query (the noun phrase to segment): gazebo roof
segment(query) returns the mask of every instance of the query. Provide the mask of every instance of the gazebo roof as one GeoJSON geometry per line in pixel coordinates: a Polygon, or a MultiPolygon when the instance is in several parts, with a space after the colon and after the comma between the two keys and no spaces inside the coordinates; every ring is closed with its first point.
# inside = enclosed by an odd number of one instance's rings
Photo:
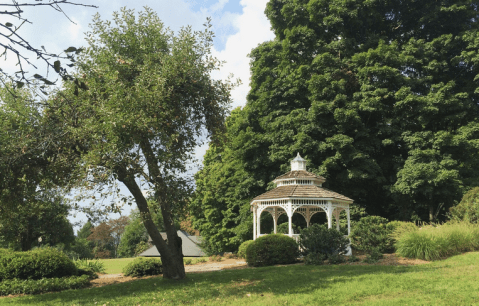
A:
{"type": "Polygon", "coordinates": [[[286,186],[281,186],[266,192],[254,198],[252,202],[259,200],[279,199],[286,198],[331,198],[349,202],[353,202],[353,200],[345,196],[335,192],[322,187],[311,185],[290,185],[286,186]]]}
{"type": "Polygon", "coordinates": [[[276,177],[274,181],[283,179],[294,178],[316,178],[323,181],[327,180],[324,177],[316,175],[316,174],[309,172],[305,170],[294,170],[296,171],[291,171],[277,177],[276,177]]]}

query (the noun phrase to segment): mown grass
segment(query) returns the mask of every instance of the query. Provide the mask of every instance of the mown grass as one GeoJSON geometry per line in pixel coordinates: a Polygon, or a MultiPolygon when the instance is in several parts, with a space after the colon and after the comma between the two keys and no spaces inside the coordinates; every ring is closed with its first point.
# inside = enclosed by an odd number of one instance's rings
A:
{"type": "Polygon", "coordinates": [[[71,290],[34,296],[0,299],[0,305],[164,305],[292,305],[351,305],[469,305],[479,303],[479,253],[475,252],[452,257],[446,260],[415,266],[313,266],[295,265],[234,270],[194,274],[189,274],[187,279],[179,281],[164,280],[160,277],[90,289],[71,290]]]}
{"type": "MultiPolygon", "coordinates": [[[[108,274],[117,274],[122,273],[124,267],[134,260],[136,258],[118,258],[114,259],[99,259],[99,261],[103,263],[105,270],[103,273],[108,274]]],[[[200,259],[197,257],[185,257],[184,260],[191,259],[193,265],[194,264],[200,259]]],[[[205,256],[206,260],[207,262],[207,259],[205,256]]],[[[159,257],[158,260],[160,260],[159,257]]]]}

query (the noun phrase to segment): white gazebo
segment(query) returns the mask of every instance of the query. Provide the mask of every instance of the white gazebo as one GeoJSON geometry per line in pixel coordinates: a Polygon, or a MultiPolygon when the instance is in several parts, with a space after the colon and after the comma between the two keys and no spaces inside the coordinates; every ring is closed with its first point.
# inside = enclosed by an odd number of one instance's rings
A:
{"type": "Polygon", "coordinates": [[[256,197],[251,201],[251,205],[253,213],[253,240],[262,235],[260,231],[260,218],[263,211],[271,214],[274,224],[274,233],[277,233],[277,222],[279,217],[283,214],[287,214],[289,225],[289,231],[288,236],[295,238],[300,235],[293,234],[292,225],[292,217],[294,213],[299,213],[305,218],[308,228],[312,216],[317,213],[322,212],[326,213],[328,228],[332,228],[333,224],[333,215],[336,222],[336,228],[339,232],[339,217],[342,210],[346,211],[348,226],[348,237],[350,233],[350,212],[349,205],[353,203],[352,199],[322,187],[322,185],[326,180],[325,178],[306,171],[306,161],[299,154],[291,162],[291,171],[278,177],[273,181],[278,187],[256,197]]]}

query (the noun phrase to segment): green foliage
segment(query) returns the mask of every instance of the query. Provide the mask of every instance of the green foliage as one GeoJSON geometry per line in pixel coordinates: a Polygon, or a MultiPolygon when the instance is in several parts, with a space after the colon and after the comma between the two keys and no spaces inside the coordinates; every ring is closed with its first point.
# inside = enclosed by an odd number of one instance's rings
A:
{"type": "Polygon", "coordinates": [[[388,224],[393,228],[392,235],[391,233],[390,236],[393,240],[394,245],[404,234],[418,230],[418,227],[412,222],[396,221],[392,221],[388,224]]]}
{"type": "Polygon", "coordinates": [[[452,256],[464,252],[479,250],[479,226],[465,222],[433,226],[431,225],[422,227],[418,230],[405,233],[401,236],[396,244],[397,253],[401,256],[405,257],[422,259],[427,260],[436,260],[452,256]]]}
{"type": "Polygon", "coordinates": [[[348,257],[348,262],[351,263],[358,262],[360,259],[357,257],[353,255],[352,255],[348,257]]]}
{"type": "Polygon", "coordinates": [[[37,294],[58,291],[72,289],[77,289],[84,288],[90,285],[90,279],[88,275],[83,275],[79,276],[73,276],[58,278],[27,279],[14,279],[2,280],[0,283],[0,296],[11,295],[26,294],[37,294]]]}
{"type": "Polygon", "coordinates": [[[326,257],[335,254],[342,254],[346,252],[347,247],[349,244],[349,239],[333,228],[329,229],[324,225],[313,224],[308,228],[302,229],[301,231],[299,243],[302,253],[306,256],[311,253],[316,254],[322,254],[326,257]]]}
{"type": "Polygon", "coordinates": [[[87,221],[77,233],[77,238],[82,239],[87,239],[91,234],[93,227],[92,223],[89,221],[87,221]]]}
{"type": "Polygon", "coordinates": [[[130,221],[128,225],[126,225],[123,235],[121,237],[120,243],[118,247],[118,255],[125,258],[132,257],[136,256],[145,250],[145,242],[147,245],[148,239],[148,234],[145,227],[142,222],[140,214],[138,210],[133,210],[130,216],[130,221]]]}
{"type": "Polygon", "coordinates": [[[220,255],[211,255],[209,258],[210,261],[215,262],[221,262],[222,260],[222,256],[220,255]]]}
{"type": "Polygon", "coordinates": [[[0,252],[0,280],[11,279],[31,279],[52,278],[56,278],[76,275],[77,271],[74,262],[64,254],[52,248],[43,248],[25,252],[0,252]]]}
{"type": "Polygon", "coordinates": [[[150,244],[144,241],[140,241],[136,246],[134,255],[137,256],[150,248],[151,246],[150,244]]]}
{"type": "Polygon", "coordinates": [[[394,230],[396,223],[391,224],[387,219],[377,216],[369,216],[363,218],[355,224],[350,236],[352,247],[358,250],[369,253],[376,249],[383,253],[390,253],[394,252],[394,240],[391,236],[394,230]]]}
{"type": "Polygon", "coordinates": [[[127,265],[123,270],[124,275],[127,276],[137,277],[162,274],[162,264],[160,260],[154,259],[137,258],[127,265]]]}
{"type": "MultiPolygon", "coordinates": [[[[287,222],[283,223],[282,223],[277,226],[277,233],[280,234],[289,234],[289,223],[287,222]]],[[[301,229],[294,224],[292,224],[293,234],[295,234],[299,233],[301,229]]]]}
{"type": "Polygon", "coordinates": [[[249,240],[245,241],[239,246],[237,255],[238,255],[239,258],[246,258],[246,251],[248,247],[254,240],[249,240]]]}
{"type": "Polygon", "coordinates": [[[265,11],[276,37],[271,41],[262,43],[251,52],[251,87],[245,107],[233,111],[227,122],[226,140],[222,143],[210,145],[203,161],[203,168],[195,176],[197,189],[192,208],[196,226],[216,251],[234,250],[241,242],[252,237],[250,200],[271,188],[270,181],[289,170],[289,161],[299,152],[308,162],[308,170],[326,178],[325,187],[350,197],[370,215],[380,215],[392,220],[432,219],[445,220],[445,213],[463,195],[463,188],[479,185],[479,134],[477,92],[479,45],[476,35],[478,28],[475,5],[465,0],[450,2],[430,0],[382,1],[358,0],[353,4],[340,0],[320,1],[270,0],[265,11]]]}
{"type": "Polygon", "coordinates": [[[383,258],[383,254],[380,250],[379,248],[373,248],[369,250],[368,254],[364,260],[364,262],[371,264],[376,263],[381,259],[383,258]]]}
{"type": "Polygon", "coordinates": [[[192,265],[193,263],[192,259],[188,258],[184,258],[183,261],[185,265],[192,265]]]}
{"type": "Polygon", "coordinates": [[[104,265],[101,261],[97,260],[93,260],[81,259],[79,260],[75,260],[74,262],[75,266],[79,269],[89,270],[98,273],[105,273],[105,269],[104,265]]]}
{"type": "Polygon", "coordinates": [[[346,260],[343,255],[337,254],[331,254],[327,256],[328,262],[330,264],[338,264],[346,262],[346,260]]]}
{"type": "Polygon", "coordinates": [[[298,245],[294,239],[282,234],[269,234],[258,238],[246,248],[246,261],[249,266],[267,266],[279,264],[288,264],[296,262],[299,255],[298,245]]]}
{"type": "Polygon", "coordinates": [[[81,238],[77,237],[71,246],[69,252],[68,250],[67,255],[72,259],[91,259],[93,258],[92,247],[91,242],[84,238],[81,238]]]}
{"type": "Polygon", "coordinates": [[[307,265],[320,265],[324,264],[324,260],[328,257],[324,254],[320,253],[308,253],[304,258],[304,263],[307,265]]]}
{"type": "Polygon", "coordinates": [[[473,223],[478,223],[479,219],[479,187],[475,187],[466,193],[459,204],[450,208],[450,219],[457,221],[463,221],[473,223]]]}

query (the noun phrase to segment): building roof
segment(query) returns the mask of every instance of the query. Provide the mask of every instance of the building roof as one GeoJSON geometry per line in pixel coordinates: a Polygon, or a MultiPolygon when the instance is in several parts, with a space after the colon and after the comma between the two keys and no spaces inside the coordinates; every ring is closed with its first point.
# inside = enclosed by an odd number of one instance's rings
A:
{"type": "Polygon", "coordinates": [[[275,178],[275,182],[277,180],[293,178],[315,178],[323,181],[327,180],[324,177],[316,175],[316,174],[309,172],[305,170],[294,170],[296,171],[291,171],[284,174],[275,178]]]}
{"type": "MultiPolygon", "coordinates": [[[[205,252],[198,246],[201,241],[201,236],[189,236],[185,231],[178,230],[177,232],[178,236],[182,239],[182,246],[183,256],[191,257],[195,257],[206,256],[205,252]]],[[[138,255],[140,256],[147,257],[159,257],[161,256],[155,245],[149,249],[138,255]]],[[[162,232],[161,234],[164,239],[166,239],[166,233],[162,232]]]]}
{"type": "Polygon", "coordinates": [[[331,198],[340,200],[344,201],[353,202],[353,200],[347,197],[335,192],[322,187],[311,185],[288,185],[286,186],[281,186],[266,192],[254,198],[251,202],[258,200],[280,199],[285,198],[331,198]]]}

